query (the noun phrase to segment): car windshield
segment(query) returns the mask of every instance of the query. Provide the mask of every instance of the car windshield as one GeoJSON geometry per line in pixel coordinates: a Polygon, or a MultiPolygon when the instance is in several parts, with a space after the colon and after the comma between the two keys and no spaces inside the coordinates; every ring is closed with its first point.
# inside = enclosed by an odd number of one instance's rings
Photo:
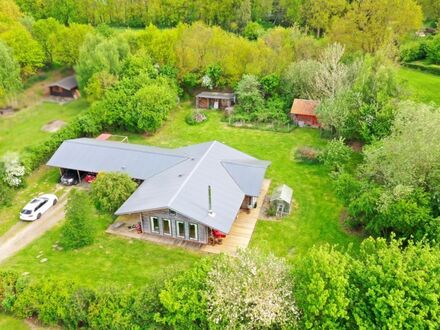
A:
{"type": "Polygon", "coordinates": [[[32,213],[32,211],[27,209],[24,209],[20,212],[23,214],[28,215],[32,213]]]}

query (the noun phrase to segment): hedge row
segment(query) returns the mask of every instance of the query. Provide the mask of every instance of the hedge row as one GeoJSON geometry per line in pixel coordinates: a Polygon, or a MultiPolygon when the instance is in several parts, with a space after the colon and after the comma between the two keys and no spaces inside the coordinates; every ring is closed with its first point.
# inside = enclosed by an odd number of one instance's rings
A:
{"type": "Polygon", "coordinates": [[[36,318],[46,325],[58,325],[70,329],[84,328],[103,329],[143,329],[155,326],[154,315],[159,312],[161,307],[158,296],[160,289],[156,286],[144,287],[135,289],[130,287],[126,288],[108,287],[97,289],[84,288],[73,282],[59,279],[47,278],[31,282],[27,276],[20,276],[13,272],[2,271],[0,275],[0,311],[14,315],[20,318],[36,318]]]}
{"type": "Polygon", "coordinates": [[[403,65],[409,68],[418,70],[426,72],[437,75],[440,75],[440,67],[436,67],[424,65],[420,63],[403,63],[403,65]]]}

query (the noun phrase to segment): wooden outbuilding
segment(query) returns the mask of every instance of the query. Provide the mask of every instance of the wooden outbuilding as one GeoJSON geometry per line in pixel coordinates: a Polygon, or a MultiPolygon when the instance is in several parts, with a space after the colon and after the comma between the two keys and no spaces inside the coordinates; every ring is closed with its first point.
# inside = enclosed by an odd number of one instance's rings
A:
{"type": "Polygon", "coordinates": [[[321,127],[317,117],[316,113],[316,109],[319,105],[319,101],[311,100],[299,99],[295,99],[292,106],[290,114],[292,119],[298,126],[302,127],[306,126],[317,127],[321,127]]]}
{"type": "Polygon", "coordinates": [[[76,98],[79,96],[78,85],[75,75],[73,75],[62,79],[56,82],[49,85],[49,91],[51,96],[71,98],[76,98]]]}
{"type": "Polygon", "coordinates": [[[196,95],[196,108],[207,109],[225,109],[234,105],[236,101],[235,95],[234,93],[214,92],[205,91],[196,95]]]}

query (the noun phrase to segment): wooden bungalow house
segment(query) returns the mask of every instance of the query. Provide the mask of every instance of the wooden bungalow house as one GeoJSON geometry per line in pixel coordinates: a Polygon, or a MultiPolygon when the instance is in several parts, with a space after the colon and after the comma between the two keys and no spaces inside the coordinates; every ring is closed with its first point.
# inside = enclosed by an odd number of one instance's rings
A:
{"type": "Polygon", "coordinates": [[[54,83],[49,85],[49,93],[51,96],[60,97],[72,98],[76,98],[79,96],[78,85],[75,75],[74,75],[67,77],[60,80],[54,83]]]}
{"type": "Polygon", "coordinates": [[[205,91],[196,95],[196,108],[205,109],[225,109],[233,106],[236,102],[235,94],[233,93],[213,92],[205,91]]]}
{"type": "Polygon", "coordinates": [[[208,244],[212,238],[219,235],[228,235],[241,209],[256,208],[256,198],[260,195],[266,170],[270,162],[257,159],[221,143],[215,141],[174,149],[169,149],[93,139],[82,138],[64,141],[48,162],[49,166],[85,172],[119,172],[127,174],[136,181],[141,182],[138,188],[114,214],[139,218],[143,235],[152,235],[173,240],[192,242],[199,244],[208,244]]]}
{"type": "Polygon", "coordinates": [[[316,109],[319,105],[319,101],[311,100],[299,99],[295,99],[292,105],[291,112],[290,112],[292,120],[300,127],[307,126],[320,128],[320,124],[317,117],[316,113],[316,109]]]}

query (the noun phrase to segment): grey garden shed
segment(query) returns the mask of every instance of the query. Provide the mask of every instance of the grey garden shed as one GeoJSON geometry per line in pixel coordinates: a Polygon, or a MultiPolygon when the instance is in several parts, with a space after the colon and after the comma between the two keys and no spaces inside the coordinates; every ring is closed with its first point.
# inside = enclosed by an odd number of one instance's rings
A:
{"type": "Polygon", "coordinates": [[[275,189],[270,199],[270,203],[272,207],[275,207],[277,217],[278,216],[284,216],[290,213],[291,209],[293,190],[288,186],[284,184],[275,189]]]}

